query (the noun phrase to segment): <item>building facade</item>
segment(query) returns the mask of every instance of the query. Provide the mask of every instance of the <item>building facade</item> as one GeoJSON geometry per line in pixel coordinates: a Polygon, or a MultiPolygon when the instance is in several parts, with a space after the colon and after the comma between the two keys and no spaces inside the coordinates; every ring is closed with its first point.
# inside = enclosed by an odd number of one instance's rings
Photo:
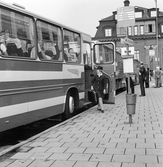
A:
{"type": "MultiPolygon", "coordinates": [[[[113,11],[111,16],[110,16],[99,21],[99,25],[96,32],[95,37],[91,38],[94,40],[98,40],[102,42],[111,41],[115,43],[116,47],[116,49],[121,51],[125,50],[126,46],[125,45],[121,43],[121,39],[125,38],[126,36],[126,31],[128,34],[128,38],[129,38],[133,40],[133,46],[130,46],[130,51],[134,55],[134,59],[144,62],[145,66],[150,68],[150,70],[154,70],[156,66],[158,66],[163,67],[163,12],[159,11],[159,8],[150,8],[150,9],[142,7],[134,6],[135,12],[135,24],[136,25],[127,27],[127,28],[122,26],[122,27],[117,26],[117,11],[113,11]]],[[[124,6],[129,6],[130,4],[129,0],[125,0],[124,2],[124,6]]]]}

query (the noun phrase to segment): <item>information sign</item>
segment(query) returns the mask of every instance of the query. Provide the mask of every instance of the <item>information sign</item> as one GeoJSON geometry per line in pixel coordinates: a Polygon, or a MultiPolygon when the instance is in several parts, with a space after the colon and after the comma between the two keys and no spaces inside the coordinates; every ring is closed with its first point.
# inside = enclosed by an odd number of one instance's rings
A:
{"type": "Polygon", "coordinates": [[[128,6],[124,7],[121,7],[117,9],[117,26],[120,27],[125,27],[134,26],[135,24],[135,7],[133,6],[128,6]]]}
{"type": "Polygon", "coordinates": [[[133,73],[134,72],[134,68],[132,67],[134,67],[133,62],[133,58],[124,58],[123,61],[123,69],[124,73],[133,73]]]}

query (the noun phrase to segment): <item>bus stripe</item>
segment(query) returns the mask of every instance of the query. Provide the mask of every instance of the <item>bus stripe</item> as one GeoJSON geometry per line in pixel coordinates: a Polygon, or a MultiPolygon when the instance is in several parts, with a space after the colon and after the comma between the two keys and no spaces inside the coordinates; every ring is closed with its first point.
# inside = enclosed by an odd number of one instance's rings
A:
{"type": "Polygon", "coordinates": [[[77,75],[70,72],[66,72],[63,76],[63,73],[62,72],[54,71],[56,72],[52,71],[47,71],[49,72],[43,71],[31,71],[33,72],[29,71],[0,71],[0,82],[5,82],[9,81],[7,82],[16,81],[25,81],[42,80],[48,80],[61,79],[65,78],[63,79],[72,79],[81,78],[81,73],[80,73],[77,75]]]}
{"type": "Polygon", "coordinates": [[[21,70],[22,71],[62,71],[63,67],[63,63],[50,62],[36,61],[23,60],[17,59],[0,59],[0,71],[7,70],[19,71],[21,70]]]}
{"type": "MultiPolygon", "coordinates": [[[[45,99],[34,101],[23,103],[16,104],[8,106],[0,107],[0,118],[3,118],[16,115],[21,114],[28,113],[29,111],[33,111],[45,108],[50,107],[61,104],[64,104],[65,102],[66,96],[58,96],[60,97],[56,97],[45,99]]],[[[84,95],[84,93],[80,93],[79,96],[79,98],[83,99],[84,95]]]]}
{"type": "Polygon", "coordinates": [[[34,81],[36,80],[30,81],[17,81],[5,82],[1,82],[0,85],[0,90],[7,91],[14,89],[18,89],[18,90],[22,88],[27,89],[29,90],[35,88],[33,89],[38,89],[42,87],[48,87],[46,88],[50,87],[49,88],[53,86],[54,87],[62,87],[74,85],[74,84],[79,85],[84,84],[84,81],[81,79],[60,79],[56,80],[42,80],[34,81]]]}

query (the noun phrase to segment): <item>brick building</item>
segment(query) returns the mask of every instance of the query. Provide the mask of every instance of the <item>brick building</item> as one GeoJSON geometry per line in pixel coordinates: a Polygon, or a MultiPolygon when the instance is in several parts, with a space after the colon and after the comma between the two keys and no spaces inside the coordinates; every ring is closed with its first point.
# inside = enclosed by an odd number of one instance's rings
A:
{"type": "MultiPolygon", "coordinates": [[[[134,59],[139,59],[137,60],[141,61],[152,70],[158,65],[162,67],[163,67],[163,12],[159,11],[159,8],[152,8],[148,9],[143,7],[136,6],[134,7],[135,11],[135,25],[133,26],[128,27],[128,38],[132,39],[134,42],[134,44],[130,49],[134,48],[134,59]],[[158,23],[158,28],[157,25],[157,21],[158,23]],[[158,47],[157,49],[157,45],[158,43],[158,47]],[[156,13],[157,10],[157,15],[156,13]]],[[[126,46],[120,42],[122,37],[123,39],[126,35],[126,28],[124,27],[117,27],[117,11],[113,11],[111,16],[105,18],[99,21],[99,25],[96,32],[95,37],[91,38],[94,40],[105,41],[113,41],[115,44],[117,49],[120,50],[126,46]]],[[[129,0],[125,0],[124,2],[124,6],[128,6],[130,5],[130,1],[129,0]]]]}

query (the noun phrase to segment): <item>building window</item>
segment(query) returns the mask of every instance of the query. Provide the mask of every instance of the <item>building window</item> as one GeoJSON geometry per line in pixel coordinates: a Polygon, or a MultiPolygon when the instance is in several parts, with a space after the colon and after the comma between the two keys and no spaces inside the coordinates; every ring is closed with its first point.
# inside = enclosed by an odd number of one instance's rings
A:
{"type": "Polygon", "coordinates": [[[128,35],[132,35],[132,27],[128,27],[128,35]]]}
{"type": "Polygon", "coordinates": [[[105,36],[107,37],[108,36],[112,36],[112,29],[105,29],[105,36]]]}
{"type": "Polygon", "coordinates": [[[134,29],[134,35],[138,35],[138,26],[135,26],[134,29]]]}
{"type": "Polygon", "coordinates": [[[135,59],[139,60],[140,51],[139,50],[135,50],[134,56],[134,60],[135,59]]]}
{"type": "Polygon", "coordinates": [[[151,17],[156,17],[156,11],[151,11],[151,17]]]}
{"type": "Polygon", "coordinates": [[[161,33],[163,33],[163,25],[161,25],[161,33]]]}
{"type": "Polygon", "coordinates": [[[144,33],[144,26],[142,24],[140,27],[140,34],[143,35],[144,33]]]}
{"type": "Polygon", "coordinates": [[[153,24],[149,24],[148,27],[148,32],[150,33],[155,32],[155,25],[153,24]]]}
{"type": "Polygon", "coordinates": [[[135,18],[142,18],[142,12],[135,12],[135,18]]]}

